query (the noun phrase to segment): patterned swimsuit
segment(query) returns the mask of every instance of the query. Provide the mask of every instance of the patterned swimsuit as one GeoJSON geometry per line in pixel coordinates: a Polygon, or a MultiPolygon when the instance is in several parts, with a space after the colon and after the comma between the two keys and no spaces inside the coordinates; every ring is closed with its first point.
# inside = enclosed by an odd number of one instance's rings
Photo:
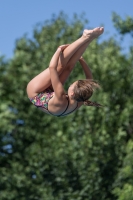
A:
{"type": "MultiPolygon", "coordinates": [[[[46,89],[45,91],[38,94],[38,95],[33,98],[29,98],[32,103],[37,107],[41,107],[46,110],[52,115],[54,114],[50,113],[50,111],[48,109],[48,104],[49,100],[53,97],[54,92],[50,89],[46,89]]],[[[69,106],[69,99],[67,96],[68,103],[66,108],[63,112],[63,113],[57,116],[58,115],[53,115],[56,116],[58,117],[67,115],[73,112],[78,106],[78,101],[77,103],[77,107],[76,105],[75,109],[70,112],[66,114],[64,114],[67,110],[69,106]]]]}

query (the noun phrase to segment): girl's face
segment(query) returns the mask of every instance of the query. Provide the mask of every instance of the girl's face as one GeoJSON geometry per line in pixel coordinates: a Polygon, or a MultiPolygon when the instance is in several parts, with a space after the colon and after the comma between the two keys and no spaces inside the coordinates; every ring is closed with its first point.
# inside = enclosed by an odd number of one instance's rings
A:
{"type": "Polygon", "coordinates": [[[74,93],[74,88],[77,83],[77,81],[76,81],[70,85],[68,89],[68,95],[72,96],[74,93]]]}

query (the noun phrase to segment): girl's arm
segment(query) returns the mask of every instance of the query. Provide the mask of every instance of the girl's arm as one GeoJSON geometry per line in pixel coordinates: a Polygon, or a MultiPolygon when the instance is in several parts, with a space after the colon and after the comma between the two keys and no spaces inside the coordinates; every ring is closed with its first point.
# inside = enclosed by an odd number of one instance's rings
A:
{"type": "Polygon", "coordinates": [[[80,63],[84,71],[86,78],[87,79],[93,79],[93,77],[90,69],[88,65],[84,59],[83,58],[82,56],[79,60],[80,63]]]}
{"type": "Polygon", "coordinates": [[[51,81],[53,89],[54,89],[55,95],[58,99],[61,99],[62,97],[65,93],[64,87],[63,86],[61,82],[60,81],[59,76],[57,72],[57,68],[59,57],[62,52],[62,49],[59,47],[54,54],[50,62],[49,66],[51,81]]]}

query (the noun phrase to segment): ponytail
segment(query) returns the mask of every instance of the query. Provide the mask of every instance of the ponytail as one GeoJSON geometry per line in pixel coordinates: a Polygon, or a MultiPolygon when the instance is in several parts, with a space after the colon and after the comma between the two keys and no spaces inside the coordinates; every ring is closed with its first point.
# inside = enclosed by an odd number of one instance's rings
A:
{"type": "Polygon", "coordinates": [[[102,107],[102,105],[98,103],[87,100],[85,102],[84,100],[84,105],[87,106],[93,106],[98,107],[102,107]]]}
{"type": "Polygon", "coordinates": [[[78,80],[77,83],[74,88],[74,99],[78,102],[84,102],[85,107],[86,106],[89,106],[102,107],[102,105],[94,102],[92,102],[88,100],[92,95],[94,91],[96,88],[100,88],[100,85],[94,80],[90,79],[87,79],[83,80],[78,80]]]}

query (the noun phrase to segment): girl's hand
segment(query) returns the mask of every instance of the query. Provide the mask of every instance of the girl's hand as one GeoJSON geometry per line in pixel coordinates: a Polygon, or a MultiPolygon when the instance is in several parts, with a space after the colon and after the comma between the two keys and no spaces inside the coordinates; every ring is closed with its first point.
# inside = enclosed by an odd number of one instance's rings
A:
{"type": "Polygon", "coordinates": [[[61,48],[62,53],[66,47],[67,48],[69,45],[69,44],[65,44],[60,46],[57,48],[61,48]]]}

